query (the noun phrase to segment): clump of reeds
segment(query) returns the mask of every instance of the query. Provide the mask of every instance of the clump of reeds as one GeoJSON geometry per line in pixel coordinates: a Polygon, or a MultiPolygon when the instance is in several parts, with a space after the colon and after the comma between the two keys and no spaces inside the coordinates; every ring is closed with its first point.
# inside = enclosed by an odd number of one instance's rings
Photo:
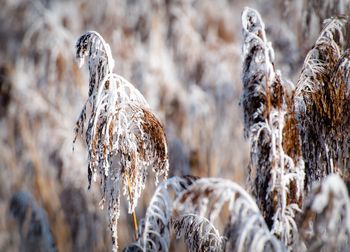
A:
{"type": "Polygon", "coordinates": [[[251,157],[249,167],[249,175],[250,185],[255,196],[259,207],[269,227],[286,245],[292,245],[298,230],[294,219],[296,212],[300,211],[302,205],[304,182],[304,165],[301,155],[300,148],[301,148],[296,129],[296,122],[293,117],[294,114],[292,100],[294,90],[291,84],[283,80],[274,65],[274,52],[270,42],[266,39],[265,27],[259,13],[251,9],[247,8],[243,11],[242,18],[244,42],[243,47],[243,69],[242,73],[243,89],[242,102],[245,121],[245,132],[250,141],[251,147],[251,157]]]}
{"type": "MultiPolygon", "coordinates": [[[[266,35],[265,26],[258,12],[246,7],[242,14],[243,40],[243,65],[242,72],[243,92],[241,100],[244,114],[245,134],[251,148],[249,165],[248,186],[255,198],[237,184],[229,180],[213,178],[174,177],[159,185],[151,200],[144,219],[140,222],[137,240],[127,247],[124,251],[169,251],[172,232],[178,238],[183,237],[188,251],[220,251],[224,250],[247,251],[279,251],[328,249],[343,250],[349,245],[349,197],[342,181],[349,182],[348,168],[349,160],[349,111],[348,50],[348,17],[329,18],[315,45],[307,55],[297,86],[282,78],[274,63],[274,50],[266,35]],[[226,216],[226,222],[220,225],[219,215],[226,216]]],[[[89,97],[77,123],[76,133],[84,133],[89,153],[88,182],[100,176],[103,194],[103,201],[107,202],[110,217],[114,248],[116,250],[117,224],[119,213],[119,192],[122,185],[129,202],[129,213],[134,211],[144,185],[148,168],[152,167],[157,176],[167,175],[168,161],[165,135],[162,126],[150,110],[146,101],[139,91],[127,81],[112,72],[114,63],[109,46],[97,32],[89,32],[80,37],[77,43],[77,57],[81,60],[88,55],[90,72],[89,97]],[[88,125],[86,131],[84,125],[88,116],[88,125]]]]}
{"type": "Polygon", "coordinates": [[[349,160],[350,136],[350,116],[348,112],[350,107],[349,79],[348,75],[349,63],[349,18],[344,16],[329,19],[325,21],[325,26],[315,44],[306,56],[303,68],[297,86],[295,98],[296,116],[299,126],[300,135],[303,143],[302,148],[305,165],[307,191],[311,189],[312,184],[328,174],[333,173],[340,173],[345,182],[349,183],[350,176],[349,172],[350,164],[349,160]]]}
{"type": "MultiPolygon", "coordinates": [[[[290,82],[282,79],[281,74],[275,69],[272,45],[267,41],[264,24],[258,12],[245,7],[242,16],[244,42],[243,47],[243,68],[242,72],[243,92],[241,102],[244,111],[245,135],[250,140],[251,150],[249,169],[249,184],[256,201],[242,188],[229,180],[210,178],[195,179],[183,178],[172,178],[159,186],[151,201],[144,220],[140,223],[139,240],[127,247],[126,251],[144,250],[159,251],[169,251],[172,229],[178,238],[183,236],[188,250],[193,251],[221,251],[225,249],[241,251],[277,251],[305,249],[315,250],[325,246],[342,250],[348,243],[348,225],[335,230],[342,222],[347,223],[349,197],[341,184],[334,186],[340,178],[335,176],[324,177],[332,173],[338,173],[346,180],[346,153],[342,157],[331,155],[340,142],[343,151],[347,145],[339,138],[333,139],[332,151],[326,146],[325,164],[334,167],[334,161],[345,162],[340,165],[341,169],[321,169],[308,166],[313,160],[319,161],[316,165],[323,165],[317,158],[310,156],[315,152],[307,152],[309,144],[321,150],[323,142],[304,141],[311,134],[318,139],[328,139],[323,135],[327,129],[332,130],[338,129],[340,134],[347,139],[346,127],[347,113],[341,114],[348,107],[347,58],[347,45],[343,29],[347,23],[347,17],[331,19],[307,57],[297,88],[290,82]],[[226,212],[228,221],[224,226],[224,230],[217,229],[218,216],[226,212]],[[332,124],[322,124],[319,129],[312,129],[310,125],[326,121],[332,124]],[[321,231],[326,228],[330,241],[321,235],[321,231]],[[307,194],[313,184],[319,184],[313,193],[307,194]],[[342,235],[339,239],[333,238],[337,232],[342,235]],[[297,216],[299,216],[301,227],[297,226],[297,216]],[[169,188],[174,190],[174,194],[170,194],[169,188]],[[324,178],[321,184],[315,182],[324,178]],[[330,246],[338,241],[338,246],[330,246]],[[336,219],[328,216],[341,216],[336,219]],[[313,172],[320,175],[314,177],[313,172]]],[[[88,133],[86,137],[91,138],[92,133],[88,133]]],[[[92,105],[96,98],[92,97],[92,105]]],[[[100,136],[96,139],[105,139],[100,136]]]]}
{"type": "Polygon", "coordinates": [[[120,205],[119,197],[121,187],[129,202],[129,213],[134,212],[138,200],[144,187],[149,167],[154,171],[157,184],[159,176],[167,177],[168,169],[168,155],[166,139],[162,125],[151,111],[147,102],[140,92],[130,83],[122,77],[113,73],[114,62],[109,46],[97,32],[87,32],[78,39],[76,46],[76,55],[81,66],[84,62],[84,58],[87,56],[90,76],[89,83],[89,97],[78,119],[76,129],[76,136],[80,133],[85,133],[85,139],[88,149],[88,178],[90,187],[92,178],[95,182],[98,174],[101,180],[102,200],[102,205],[106,202],[110,217],[110,223],[112,232],[113,248],[117,250],[117,222],[119,217],[120,205]],[[87,119],[88,123],[85,131],[85,123],[87,119]]]}

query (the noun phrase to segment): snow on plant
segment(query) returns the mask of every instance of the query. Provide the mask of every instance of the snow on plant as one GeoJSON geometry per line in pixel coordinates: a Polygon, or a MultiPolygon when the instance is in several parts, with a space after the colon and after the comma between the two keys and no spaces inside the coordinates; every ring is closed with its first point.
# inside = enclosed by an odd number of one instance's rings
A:
{"type": "Polygon", "coordinates": [[[312,184],[328,174],[336,172],[340,174],[347,184],[350,180],[350,158],[349,154],[350,142],[350,115],[348,112],[350,108],[349,75],[349,44],[348,40],[350,23],[348,17],[343,16],[329,19],[325,21],[325,26],[315,44],[306,56],[300,78],[298,82],[295,98],[296,115],[299,126],[300,133],[303,143],[302,147],[305,164],[307,190],[310,191],[312,184]]]}
{"type": "Polygon", "coordinates": [[[341,177],[337,174],[330,174],[314,187],[310,195],[310,200],[306,202],[301,224],[301,234],[307,246],[308,251],[348,251],[350,244],[350,199],[348,195],[348,191],[341,177]]]}
{"type": "Polygon", "coordinates": [[[104,40],[97,32],[91,31],[82,35],[76,43],[76,56],[81,67],[84,61],[87,56],[90,75],[89,84],[89,97],[78,119],[76,129],[76,135],[85,133],[85,139],[88,149],[88,172],[89,188],[92,178],[95,182],[98,174],[101,180],[101,188],[103,196],[102,204],[106,203],[109,211],[112,234],[113,249],[117,250],[117,223],[119,216],[120,200],[119,198],[121,185],[124,193],[127,197],[129,204],[129,213],[134,212],[138,200],[144,188],[149,166],[156,175],[156,184],[159,176],[167,177],[168,169],[168,154],[165,134],[162,125],[150,110],[149,106],[142,94],[130,83],[120,76],[113,73],[114,62],[109,45],[104,40]],[[89,111],[90,115],[86,130],[84,125],[89,111]]]}
{"type": "Polygon", "coordinates": [[[249,8],[245,8],[242,14],[242,21],[244,42],[243,47],[243,71],[242,75],[243,87],[242,103],[244,112],[245,126],[245,135],[250,139],[251,153],[249,182],[267,224],[271,228],[273,233],[287,245],[292,247],[298,233],[294,218],[295,213],[299,211],[302,203],[304,184],[304,164],[300,154],[300,145],[296,129],[296,122],[293,118],[294,112],[291,103],[293,95],[293,86],[286,82],[282,81],[280,74],[274,68],[274,53],[271,43],[267,41],[264,24],[258,12],[249,8]]]}

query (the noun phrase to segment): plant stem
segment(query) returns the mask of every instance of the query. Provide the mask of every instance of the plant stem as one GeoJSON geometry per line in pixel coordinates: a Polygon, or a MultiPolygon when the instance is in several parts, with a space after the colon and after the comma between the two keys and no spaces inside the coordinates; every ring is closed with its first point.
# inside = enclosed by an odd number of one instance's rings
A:
{"type": "MultiPolygon", "coordinates": [[[[138,227],[137,218],[135,210],[134,210],[132,214],[133,215],[133,219],[135,234],[135,240],[139,239],[138,238],[138,227]]],[[[129,174],[127,174],[128,186],[129,198],[131,198],[131,188],[129,174]]]]}

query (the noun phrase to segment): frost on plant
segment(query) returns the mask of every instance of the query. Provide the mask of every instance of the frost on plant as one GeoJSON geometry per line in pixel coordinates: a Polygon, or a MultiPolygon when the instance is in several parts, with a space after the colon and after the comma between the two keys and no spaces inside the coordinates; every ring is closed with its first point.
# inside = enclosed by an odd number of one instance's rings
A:
{"type": "Polygon", "coordinates": [[[350,244],[350,201],[347,188],[338,174],[331,174],[324,178],[312,191],[310,195],[310,200],[306,203],[301,223],[301,234],[307,247],[307,251],[348,251],[350,244]]]}
{"type": "MultiPolygon", "coordinates": [[[[282,251],[285,249],[283,244],[274,237],[270,232],[255,202],[245,190],[230,180],[215,178],[204,178],[198,180],[186,190],[180,194],[175,203],[175,209],[180,216],[180,220],[178,220],[176,230],[181,232],[188,233],[188,225],[193,224],[195,229],[202,225],[211,232],[206,236],[199,236],[200,232],[194,233],[190,241],[186,241],[189,248],[196,248],[189,251],[196,251],[200,244],[207,244],[207,246],[214,245],[207,251],[222,251],[224,247],[229,251],[282,251]],[[213,223],[218,220],[218,217],[225,212],[226,207],[229,214],[228,221],[224,223],[225,229],[224,235],[220,235],[214,226],[208,226],[208,222],[213,223]]],[[[203,247],[200,251],[206,250],[203,247]]]]}
{"type": "Polygon", "coordinates": [[[245,190],[230,180],[215,178],[208,178],[196,179],[189,176],[183,177],[174,177],[159,185],[153,197],[147,210],[146,217],[140,225],[141,234],[139,239],[135,242],[127,247],[124,251],[169,251],[170,243],[171,231],[174,230],[177,238],[183,237],[188,251],[230,251],[285,251],[286,247],[273,235],[270,232],[255,202],[245,190]],[[228,215],[223,224],[224,230],[220,230],[214,225],[219,222],[221,214],[228,215]]]}
{"type": "Polygon", "coordinates": [[[208,252],[213,251],[222,251],[224,242],[223,244],[224,237],[220,236],[219,232],[211,222],[206,218],[202,216],[194,214],[188,213],[180,216],[173,220],[173,224],[176,234],[176,238],[178,239],[183,236],[184,236],[185,241],[188,251],[204,251],[208,252]]]}
{"type": "Polygon", "coordinates": [[[325,21],[325,26],[314,46],[309,52],[306,57],[300,78],[297,85],[295,100],[296,114],[299,125],[299,129],[303,144],[302,148],[305,164],[307,191],[311,190],[312,183],[331,173],[339,173],[343,179],[348,184],[350,180],[350,157],[349,153],[350,145],[350,116],[349,111],[350,107],[349,56],[349,31],[350,25],[348,17],[339,17],[329,19],[325,21]]]}
{"type": "Polygon", "coordinates": [[[274,234],[278,237],[287,245],[292,247],[297,235],[297,227],[294,220],[295,214],[301,207],[303,197],[304,181],[304,165],[301,155],[301,149],[294,112],[293,100],[294,88],[292,84],[282,80],[280,75],[274,68],[274,53],[271,43],[267,41],[264,24],[258,12],[249,8],[245,8],[242,15],[242,21],[244,42],[243,47],[243,67],[242,71],[243,93],[241,100],[244,112],[245,128],[245,135],[249,138],[251,149],[249,172],[250,185],[267,224],[274,234]]]}
{"type": "Polygon", "coordinates": [[[149,204],[145,217],[140,224],[140,234],[138,240],[123,250],[126,251],[133,251],[137,248],[141,251],[168,251],[169,249],[171,236],[170,235],[170,228],[173,209],[173,201],[182,191],[187,189],[197,178],[190,176],[185,176],[183,177],[173,177],[162,183],[158,186],[149,204]]]}
{"type": "Polygon", "coordinates": [[[143,96],[135,87],[122,77],[112,72],[114,63],[109,46],[97,32],[87,32],[78,39],[76,46],[76,56],[81,64],[87,56],[90,75],[89,84],[89,97],[78,119],[76,129],[76,135],[85,133],[85,139],[88,149],[88,178],[90,187],[91,179],[96,180],[97,175],[100,176],[103,198],[102,203],[106,202],[109,212],[114,248],[117,249],[117,221],[119,217],[120,202],[119,197],[121,187],[129,202],[129,213],[133,212],[144,187],[149,167],[154,171],[157,184],[159,176],[167,177],[168,169],[168,154],[165,134],[162,126],[150,109],[148,104],[143,96]],[[84,126],[86,120],[88,121],[86,131],[84,126]],[[89,111],[90,117],[86,118],[89,111]]]}
{"type": "Polygon", "coordinates": [[[319,31],[321,30],[323,21],[328,18],[333,16],[340,15],[345,15],[349,13],[350,9],[350,0],[325,0],[321,1],[317,0],[308,0],[304,2],[303,21],[303,36],[306,38],[312,29],[312,26],[318,25],[319,31]]]}

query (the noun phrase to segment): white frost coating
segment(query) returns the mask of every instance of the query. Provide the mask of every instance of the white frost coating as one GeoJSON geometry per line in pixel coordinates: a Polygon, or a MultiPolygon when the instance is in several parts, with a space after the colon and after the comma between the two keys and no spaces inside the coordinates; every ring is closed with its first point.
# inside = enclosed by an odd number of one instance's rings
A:
{"type": "MultiPolygon", "coordinates": [[[[110,74],[112,72],[115,64],[114,59],[113,59],[110,47],[108,43],[106,43],[102,36],[97,32],[95,31],[90,31],[86,33],[85,34],[85,35],[89,34],[93,34],[96,36],[91,36],[91,44],[89,49],[91,54],[95,55],[97,59],[100,55],[101,57],[101,52],[105,52],[107,59],[106,58],[110,74]]],[[[77,54],[78,64],[80,68],[84,65],[85,61],[85,57],[89,56],[88,55],[87,51],[84,53],[82,53],[78,55],[77,54]]],[[[98,62],[91,60],[89,57],[89,66],[91,63],[91,67],[97,68],[97,65],[94,65],[98,62]]]]}
{"type": "Polygon", "coordinates": [[[135,242],[127,247],[124,251],[133,251],[134,246],[140,248],[144,251],[169,251],[170,243],[170,227],[173,210],[173,202],[176,197],[191,184],[195,181],[195,178],[190,176],[183,177],[173,177],[162,183],[158,186],[150,202],[146,212],[145,219],[140,222],[140,232],[139,239],[135,242]],[[174,194],[169,193],[174,190],[174,194]]]}
{"type": "Polygon", "coordinates": [[[279,73],[274,67],[274,51],[271,43],[266,39],[265,26],[258,11],[246,7],[242,14],[242,22],[244,43],[243,48],[243,68],[242,75],[243,89],[242,102],[244,107],[245,125],[245,132],[250,141],[251,153],[251,159],[249,168],[255,172],[249,180],[259,206],[269,224],[271,231],[291,249],[298,238],[297,226],[294,219],[299,207],[293,202],[299,202],[303,195],[304,181],[304,163],[301,157],[289,157],[283,148],[286,141],[296,141],[296,139],[286,139],[285,134],[290,138],[289,134],[293,135],[291,127],[284,132],[287,119],[291,117],[288,102],[294,91],[294,86],[289,83],[285,84],[279,73]]]}
{"type": "MultiPolygon", "coordinates": [[[[325,74],[327,71],[327,61],[320,61],[319,56],[319,51],[323,44],[331,45],[332,50],[337,56],[338,59],[341,54],[338,46],[333,39],[333,33],[339,34],[341,43],[344,43],[344,37],[342,30],[345,24],[344,20],[338,19],[330,19],[321,33],[315,44],[314,49],[310,50],[305,58],[304,65],[298,82],[295,96],[299,99],[298,101],[303,98],[302,92],[314,92],[321,88],[322,84],[315,78],[317,74],[325,74]]],[[[296,103],[298,105],[301,101],[296,103]]]]}
{"type": "Polygon", "coordinates": [[[182,214],[173,221],[174,228],[176,233],[176,238],[178,239],[184,236],[185,241],[188,251],[207,251],[218,252],[222,251],[225,239],[208,219],[200,215],[194,214],[182,214]],[[195,238],[198,237],[198,239],[195,238]]]}
{"type": "Polygon", "coordinates": [[[83,63],[84,58],[88,56],[88,64],[90,76],[89,81],[89,97],[80,115],[76,125],[76,135],[85,133],[85,138],[88,149],[88,172],[89,188],[91,184],[91,180],[96,181],[98,174],[101,179],[101,188],[103,199],[108,208],[112,233],[113,250],[117,251],[117,223],[119,216],[120,201],[119,197],[121,189],[128,200],[129,206],[128,212],[132,213],[135,209],[145,185],[149,167],[154,171],[156,184],[159,176],[167,177],[168,169],[168,157],[166,139],[162,125],[151,111],[147,102],[141,93],[130,83],[122,77],[113,73],[114,62],[109,45],[104,40],[97,32],[91,31],[82,35],[76,43],[76,56],[79,60],[79,63],[83,63]],[[92,112],[89,118],[87,119],[86,110],[87,105],[92,106],[92,112]],[[84,126],[87,120],[88,126],[85,131],[84,126]]]}
{"type": "Polygon", "coordinates": [[[243,32],[245,39],[243,46],[243,57],[245,58],[247,54],[249,54],[251,47],[258,43],[262,45],[264,54],[264,59],[262,56],[255,58],[256,62],[257,63],[265,66],[265,70],[267,74],[268,78],[266,85],[270,86],[272,82],[275,78],[275,71],[272,62],[274,62],[275,55],[272,46],[271,42],[267,41],[265,30],[265,26],[263,22],[259,13],[253,9],[245,7],[242,14],[242,22],[243,32]]]}
{"type": "Polygon", "coordinates": [[[226,250],[231,251],[255,251],[256,247],[251,247],[250,241],[255,240],[254,244],[259,244],[261,249],[256,251],[264,251],[265,245],[273,251],[284,251],[285,247],[270,233],[262,216],[255,202],[245,190],[235,183],[229,180],[217,178],[204,178],[198,180],[186,190],[180,194],[175,203],[175,209],[182,214],[187,214],[192,213],[207,218],[211,223],[215,223],[223,208],[227,204],[230,216],[225,228],[226,232],[225,236],[227,237],[226,246],[226,250]]]}
{"type": "Polygon", "coordinates": [[[179,196],[176,202],[176,208],[180,211],[196,213],[197,211],[201,211],[205,213],[209,210],[207,208],[210,199],[215,199],[214,209],[210,209],[210,220],[217,218],[225,202],[234,205],[233,201],[234,202],[240,202],[242,200],[248,205],[250,209],[256,212],[260,212],[255,202],[247,192],[241,187],[237,184],[229,180],[218,178],[204,178],[198,180],[190,187],[179,196]],[[196,195],[195,193],[203,195],[198,200],[202,203],[200,208],[196,208],[198,207],[190,202],[196,195]],[[205,195],[205,190],[209,190],[212,193],[209,195],[205,195]],[[235,196],[237,193],[240,197],[235,200],[235,196]],[[182,198],[186,199],[185,202],[182,202],[182,198]]]}

